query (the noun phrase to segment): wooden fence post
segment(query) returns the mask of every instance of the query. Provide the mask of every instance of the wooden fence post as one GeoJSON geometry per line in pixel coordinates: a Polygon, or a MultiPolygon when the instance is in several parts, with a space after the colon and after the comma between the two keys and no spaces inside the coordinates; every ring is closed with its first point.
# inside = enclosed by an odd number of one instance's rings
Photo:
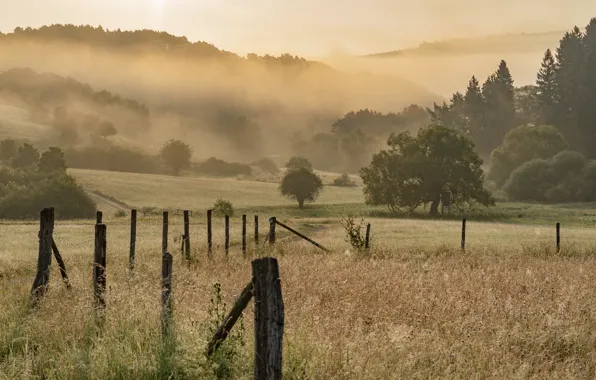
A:
{"type": "Polygon", "coordinates": [[[465,250],[466,240],[466,218],[463,218],[462,223],[461,242],[461,249],[464,250],[465,250]]]}
{"type": "Polygon", "coordinates": [[[185,258],[190,261],[191,257],[190,242],[190,227],[189,212],[188,210],[184,210],[184,246],[185,258]]]}
{"type": "Polygon", "coordinates": [[[134,269],[135,260],[136,240],[136,235],[137,213],[137,209],[132,209],[131,211],[131,215],[130,238],[130,243],[129,266],[129,270],[132,272],[134,269]]]}
{"type": "Polygon", "coordinates": [[[230,219],[228,215],[225,215],[225,253],[227,257],[229,253],[229,241],[230,237],[229,233],[230,223],[230,219]]]}
{"type": "Polygon", "coordinates": [[[163,220],[162,241],[162,254],[166,254],[168,247],[168,231],[169,215],[168,211],[164,211],[163,214],[163,220]]]}
{"type": "Polygon", "coordinates": [[[282,373],[282,347],[284,328],[284,307],[277,259],[269,257],[252,261],[252,268],[254,291],[254,324],[255,334],[254,379],[280,380],[282,373]]]}
{"type": "Polygon", "coordinates": [[[208,255],[211,259],[212,255],[212,246],[213,248],[212,241],[212,210],[207,210],[207,237],[208,251],[208,255]]]}
{"type": "Polygon", "coordinates": [[[103,215],[101,211],[97,211],[96,216],[96,224],[102,224],[103,222],[104,221],[102,219],[103,215]]]}
{"type": "Polygon", "coordinates": [[[269,219],[270,225],[269,238],[269,242],[271,245],[275,244],[276,238],[276,217],[272,217],[269,219]]]}
{"type": "Polygon", "coordinates": [[[365,249],[369,249],[370,247],[370,237],[371,225],[372,224],[368,223],[366,228],[365,243],[365,249]]]}
{"type": "Polygon", "coordinates": [[[556,223],[556,248],[558,254],[560,251],[560,223],[556,223]]]}
{"type": "Polygon", "coordinates": [[[246,237],[247,229],[246,231],[247,225],[246,227],[247,220],[246,215],[242,215],[242,253],[244,257],[246,254],[247,248],[246,237]]]}
{"type": "Polygon", "coordinates": [[[167,252],[165,252],[162,257],[162,335],[166,336],[169,334],[170,330],[172,314],[172,280],[173,258],[171,254],[167,252]]]}
{"type": "Polygon", "coordinates": [[[32,304],[35,306],[39,300],[45,293],[49,284],[52,252],[52,248],[54,221],[54,208],[45,208],[40,213],[39,249],[38,254],[38,259],[37,272],[31,291],[31,296],[32,304]]]}
{"type": "Polygon", "coordinates": [[[259,241],[259,219],[258,215],[255,215],[254,218],[254,233],[255,245],[257,245],[258,247],[259,241]]]}
{"type": "Polygon", "coordinates": [[[66,286],[69,290],[71,289],[71,285],[69,281],[67,273],[65,264],[60,253],[56,244],[53,238],[52,239],[52,249],[57,262],[58,263],[62,279],[66,286]]]}
{"type": "Polygon", "coordinates": [[[105,298],[106,282],[106,224],[96,224],[95,229],[95,241],[94,264],[93,281],[94,279],[94,294],[97,307],[105,308],[106,304],[105,298]]]}

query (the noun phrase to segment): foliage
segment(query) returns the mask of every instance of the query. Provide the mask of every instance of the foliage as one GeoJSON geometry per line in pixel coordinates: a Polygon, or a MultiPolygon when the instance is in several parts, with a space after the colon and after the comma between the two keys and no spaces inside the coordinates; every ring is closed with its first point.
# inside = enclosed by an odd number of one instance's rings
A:
{"type": "Polygon", "coordinates": [[[187,144],[179,140],[171,139],[164,144],[160,151],[160,155],[165,164],[170,168],[175,176],[179,175],[181,169],[190,166],[190,159],[192,156],[192,148],[187,144]]]}
{"type": "Polygon", "coordinates": [[[511,200],[522,201],[534,201],[551,203],[572,202],[584,202],[596,200],[596,161],[588,161],[581,153],[572,151],[563,151],[548,159],[535,159],[525,163],[512,172],[511,176],[504,188],[511,200]]]}
{"type": "Polygon", "coordinates": [[[450,191],[452,195],[452,202],[457,206],[478,203],[488,206],[494,204],[492,196],[483,186],[482,161],[474,151],[474,146],[469,139],[450,128],[439,126],[430,126],[419,131],[416,137],[412,137],[410,133],[391,134],[387,142],[389,148],[374,155],[370,166],[361,170],[361,176],[364,182],[364,191],[366,203],[370,205],[386,205],[391,212],[406,212],[410,213],[420,206],[431,203],[430,214],[437,215],[441,192],[450,191]]]}
{"type": "Polygon", "coordinates": [[[56,171],[49,174],[39,172],[29,169],[14,169],[5,167],[0,170],[0,218],[17,219],[38,218],[40,210],[46,207],[54,207],[56,211],[56,216],[60,218],[88,218],[94,215],[96,208],[94,203],[81,187],[77,185],[74,179],[62,171],[56,171]]]}
{"type": "Polygon", "coordinates": [[[118,134],[117,133],[117,131],[113,124],[113,123],[107,121],[103,121],[98,128],[97,133],[99,136],[104,138],[118,134]]]}
{"type": "Polygon", "coordinates": [[[561,133],[555,127],[542,125],[538,126],[530,125],[526,125],[511,130],[507,134],[502,145],[496,148],[491,154],[491,166],[488,175],[488,179],[493,180],[499,189],[505,184],[508,179],[511,172],[524,163],[533,159],[538,158],[544,159],[549,158],[566,149],[568,145],[561,133]]]}
{"type": "Polygon", "coordinates": [[[0,159],[4,164],[9,163],[16,154],[17,152],[17,145],[15,140],[10,139],[7,139],[0,141],[0,159]]]}
{"type": "Polygon", "coordinates": [[[161,173],[160,157],[150,155],[140,150],[112,143],[108,141],[97,141],[95,143],[75,149],[69,149],[65,150],[65,157],[68,167],[75,168],[101,170],[138,173],[152,173],[156,174],[161,173]]]}
{"type": "Polygon", "coordinates": [[[224,200],[220,198],[215,201],[213,208],[213,213],[217,216],[226,216],[232,217],[234,214],[234,209],[232,204],[230,201],[224,200]]]}
{"type": "Polygon", "coordinates": [[[248,165],[237,163],[230,163],[220,159],[212,157],[196,166],[195,169],[198,172],[202,174],[217,176],[228,177],[242,175],[248,176],[252,174],[252,168],[248,165]]]}
{"type": "Polygon", "coordinates": [[[347,173],[343,173],[343,174],[333,180],[333,184],[334,186],[345,187],[352,187],[356,186],[355,182],[351,179],[347,173]]]}
{"type": "Polygon", "coordinates": [[[114,217],[119,218],[123,218],[127,216],[127,213],[123,210],[119,210],[115,212],[114,217]]]}
{"type": "Polygon", "coordinates": [[[323,184],[321,178],[313,172],[303,167],[299,167],[298,169],[290,170],[284,175],[279,188],[282,195],[291,199],[295,199],[298,203],[300,209],[303,209],[305,201],[314,202],[322,189],[323,189],[323,184]]]}
{"type": "MultiPolygon", "coordinates": [[[[354,215],[350,213],[349,214],[340,221],[340,222],[345,231],[346,235],[346,240],[354,249],[361,250],[366,247],[366,226],[363,219],[357,222],[356,221],[354,215]]],[[[370,236],[369,238],[369,244],[370,242],[370,236]]]]}
{"type": "Polygon", "coordinates": [[[50,147],[48,150],[42,153],[39,163],[39,170],[48,172],[55,171],[65,171],[67,168],[66,161],[64,157],[64,152],[60,148],[54,147],[50,147]]]}
{"type": "Polygon", "coordinates": [[[287,170],[291,171],[292,170],[306,169],[306,170],[310,171],[314,170],[313,169],[311,162],[305,157],[301,156],[292,156],[288,161],[285,166],[287,170]]]}
{"type": "Polygon", "coordinates": [[[18,147],[16,155],[13,158],[11,162],[11,166],[15,168],[22,168],[29,167],[38,163],[40,158],[39,150],[30,144],[26,143],[19,147],[18,147]]]}
{"type": "Polygon", "coordinates": [[[251,163],[255,166],[267,173],[274,174],[278,174],[280,170],[279,169],[277,165],[272,159],[265,157],[251,163]]]}

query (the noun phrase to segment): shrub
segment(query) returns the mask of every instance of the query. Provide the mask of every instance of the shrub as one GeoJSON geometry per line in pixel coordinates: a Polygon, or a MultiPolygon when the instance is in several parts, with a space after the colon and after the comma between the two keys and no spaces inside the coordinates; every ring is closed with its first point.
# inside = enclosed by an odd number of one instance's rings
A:
{"type": "Polygon", "coordinates": [[[366,247],[366,226],[363,219],[357,222],[352,214],[348,214],[347,217],[343,218],[340,222],[346,233],[346,239],[354,249],[361,250],[366,247]]]}
{"type": "Polygon", "coordinates": [[[202,174],[217,176],[228,177],[232,177],[241,175],[248,176],[252,175],[252,168],[248,165],[237,163],[229,163],[220,159],[214,158],[216,157],[211,157],[205,161],[200,164],[196,166],[195,170],[202,174]]]}
{"type": "Polygon", "coordinates": [[[352,187],[356,186],[355,182],[351,180],[348,174],[345,173],[340,176],[334,179],[333,184],[334,186],[343,187],[352,187]]]}
{"type": "Polygon", "coordinates": [[[123,210],[119,210],[113,215],[117,218],[122,218],[127,216],[126,212],[123,210]]]}
{"type": "Polygon", "coordinates": [[[252,163],[252,165],[257,167],[263,171],[267,173],[274,174],[278,174],[280,170],[279,169],[277,165],[272,159],[264,157],[252,163]]]}
{"type": "Polygon", "coordinates": [[[306,169],[311,172],[313,168],[311,163],[306,157],[300,156],[294,156],[289,159],[285,166],[287,170],[291,171],[292,170],[298,170],[302,168],[306,169]]]}
{"type": "Polygon", "coordinates": [[[76,149],[70,149],[65,151],[65,156],[68,167],[75,168],[127,172],[156,174],[162,172],[159,157],[150,155],[140,150],[113,144],[108,141],[102,141],[102,142],[76,149]]]}
{"type": "Polygon", "coordinates": [[[230,217],[234,215],[234,209],[232,203],[229,201],[221,199],[217,199],[213,207],[213,213],[218,216],[224,216],[226,215],[231,216],[230,217]]]}

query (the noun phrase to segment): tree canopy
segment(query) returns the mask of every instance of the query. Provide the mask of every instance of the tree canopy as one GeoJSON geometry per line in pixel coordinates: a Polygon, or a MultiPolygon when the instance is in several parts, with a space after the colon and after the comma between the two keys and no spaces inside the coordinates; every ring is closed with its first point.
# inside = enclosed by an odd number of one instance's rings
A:
{"type": "Polygon", "coordinates": [[[179,140],[171,139],[165,143],[160,152],[161,157],[166,165],[171,169],[174,175],[179,175],[181,169],[189,166],[192,155],[192,148],[187,144],[179,140]]]}
{"type": "Polygon", "coordinates": [[[321,178],[308,168],[302,167],[298,167],[298,168],[290,170],[284,175],[279,188],[282,195],[297,201],[300,209],[304,207],[304,202],[314,202],[322,189],[323,189],[323,184],[321,178]]]}
{"type": "Polygon", "coordinates": [[[450,191],[453,203],[459,206],[478,203],[488,206],[494,203],[492,196],[483,186],[482,161],[475,152],[473,143],[464,135],[446,127],[434,125],[420,130],[415,137],[408,132],[391,135],[387,141],[388,149],[375,154],[370,165],[360,171],[364,184],[364,192],[366,203],[370,205],[385,205],[393,212],[411,212],[421,206],[430,204],[430,215],[436,215],[442,192],[450,191]]]}

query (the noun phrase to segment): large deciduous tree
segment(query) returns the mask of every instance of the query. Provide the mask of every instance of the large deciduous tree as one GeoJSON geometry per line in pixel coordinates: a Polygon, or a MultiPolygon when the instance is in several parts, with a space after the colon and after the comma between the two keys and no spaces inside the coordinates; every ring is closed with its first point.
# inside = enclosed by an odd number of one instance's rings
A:
{"type": "Polygon", "coordinates": [[[391,134],[387,142],[389,149],[381,151],[373,156],[371,164],[360,171],[364,184],[364,192],[366,203],[372,205],[385,205],[393,212],[411,212],[420,206],[430,204],[430,215],[437,215],[442,192],[451,191],[453,203],[457,205],[480,203],[487,206],[494,204],[494,200],[490,193],[483,187],[482,161],[474,150],[474,145],[467,137],[450,128],[442,126],[430,126],[420,130],[415,137],[408,132],[397,134],[391,134]]]}
{"type": "Polygon", "coordinates": [[[304,203],[307,201],[314,202],[323,187],[323,184],[321,178],[308,168],[300,167],[299,168],[288,171],[283,178],[279,188],[282,195],[297,201],[300,209],[304,208],[304,203]]]}
{"type": "Polygon", "coordinates": [[[192,148],[187,144],[179,140],[172,139],[167,142],[161,149],[160,154],[164,162],[172,171],[175,176],[179,175],[181,169],[190,165],[190,159],[192,155],[192,148]]]}

